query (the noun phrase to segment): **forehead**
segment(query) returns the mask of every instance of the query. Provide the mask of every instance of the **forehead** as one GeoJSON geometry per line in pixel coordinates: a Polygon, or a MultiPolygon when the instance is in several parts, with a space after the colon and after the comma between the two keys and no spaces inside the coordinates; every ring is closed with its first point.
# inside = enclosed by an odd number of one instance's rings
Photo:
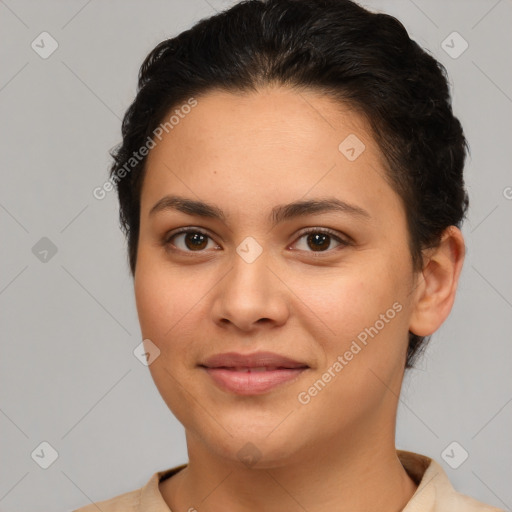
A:
{"type": "MultiPolygon", "coordinates": [[[[173,115],[176,124],[168,130],[174,137],[166,137],[166,142],[191,146],[198,150],[227,149],[231,152],[245,152],[249,157],[256,143],[263,144],[268,150],[281,146],[283,150],[294,147],[302,156],[321,147],[332,152],[338,149],[339,138],[350,133],[358,134],[377,149],[364,118],[353,109],[336,101],[325,94],[309,90],[295,90],[283,87],[268,86],[255,92],[241,92],[211,91],[196,98],[196,105],[178,118],[173,115]],[[255,141],[251,147],[250,139],[255,141]]],[[[152,151],[153,155],[160,153],[163,145],[158,144],[158,148],[152,151]]],[[[174,107],[173,111],[180,110],[180,105],[174,107]]]]}
{"type": "MultiPolygon", "coordinates": [[[[211,202],[249,206],[262,201],[275,204],[296,200],[304,196],[333,195],[350,196],[368,204],[378,199],[382,203],[388,195],[393,202],[397,199],[386,181],[382,155],[363,117],[352,109],[316,92],[291,90],[283,87],[268,87],[256,92],[235,94],[223,91],[213,91],[195,98],[197,104],[180,117],[150,152],[148,156],[142,196],[142,215],[166,192],[217,200],[211,202]]],[[[173,112],[181,107],[175,105],[173,112]]]]}

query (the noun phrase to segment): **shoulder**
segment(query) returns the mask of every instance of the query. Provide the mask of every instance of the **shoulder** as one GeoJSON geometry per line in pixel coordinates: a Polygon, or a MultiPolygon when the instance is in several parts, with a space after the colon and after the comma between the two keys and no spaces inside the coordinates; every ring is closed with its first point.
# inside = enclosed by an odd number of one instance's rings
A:
{"type": "Polygon", "coordinates": [[[435,510],[441,512],[504,512],[504,510],[484,503],[468,495],[458,492],[451,484],[446,473],[437,461],[433,460],[432,461],[428,477],[436,477],[436,506],[435,510]]]}
{"type": "Polygon", "coordinates": [[[442,503],[442,507],[439,508],[440,511],[461,512],[505,512],[504,509],[497,508],[481,502],[469,496],[454,492],[451,496],[444,499],[442,503]]]}
{"type": "Polygon", "coordinates": [[[72,512],[137,512],[149,510],[156,512],[170,512],[161,494],[159,487],[160,481],[167,479],[178,472],[186,466],[185,464],[179,466],[154,473],[146,484],[141,488],[121,494],[109,499],[92,503],[81,508],[73,510],[72,512]]]}
{"type": "Polygon", "coordinates": [[[446,473],[440,464],[435,460],[422,454],[400,450],[397,450],[399,459],[410,476],[418,485],[417,490],[402,512],[421,512],[425,511],[434,512],[504,512],[504,510],[481,502],[472,497],[458,492],[452,485],[446,473]]]}

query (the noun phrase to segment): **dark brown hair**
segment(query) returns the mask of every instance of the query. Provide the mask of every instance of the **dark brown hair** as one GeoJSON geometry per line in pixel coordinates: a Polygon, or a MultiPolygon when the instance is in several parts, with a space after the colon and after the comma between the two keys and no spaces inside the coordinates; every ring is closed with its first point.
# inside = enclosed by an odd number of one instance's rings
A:
{"type": "MultiPolygon", "coordinates": [[[[127,238],[129,263],[132,276],[135,272],[140,218],[140,199],[146,158],[133,159],[133,155],[154,137],[154,131],[176,106],[214,89],[235,92],[255,91],[267,84],[281,84],[292,88],[318,90],[358,110],[368,120],[385,159],[390,183],[402,199],[407,217],[413,270],[420,271],[423,265],[422,251],[437,244],[443,231],[451,224],[460,227],[468,206],[468,197],[464,187],[463,170],[467,146],[461,125],[452,112],[450,94],[444,67],[410,38],[404,26],[393,16],[370,12],[349,0],[245,0],[216,15],[199,21],[191,28],[157,45],[145,59],[140,69],[137,95],[125,114],[122,125],[122,142],[112,151],[111,181],[115,182],[119,197],[121,226],[127,238]],[[131,158],[134,163],[127,172],[126,164],[131,158]]],[[[410,368],[427,340],[410,332],[406,368],[410,368]]]]}

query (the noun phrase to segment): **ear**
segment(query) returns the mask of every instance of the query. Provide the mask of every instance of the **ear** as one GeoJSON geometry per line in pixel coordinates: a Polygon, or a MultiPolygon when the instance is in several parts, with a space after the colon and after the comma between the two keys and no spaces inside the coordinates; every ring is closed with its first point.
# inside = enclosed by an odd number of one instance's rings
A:
{"type": "Polygon", "coordinates": [[[459,278],[465,255],[465,247],[463,235],[457,227],[451,225],[443,232],[439,246],[429,250],[426,255],[426,262],[415,286],[412,312],[410,321],[409,330],[419,336],[429,336],[438,329],[448,316],[452,308],[454,301],[459,278]]]}

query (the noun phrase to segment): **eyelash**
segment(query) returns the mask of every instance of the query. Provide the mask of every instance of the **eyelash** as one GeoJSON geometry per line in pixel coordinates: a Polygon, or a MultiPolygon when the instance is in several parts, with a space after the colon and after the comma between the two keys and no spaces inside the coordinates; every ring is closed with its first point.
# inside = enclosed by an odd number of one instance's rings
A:
{"type": "MultiPolygon", "coordinates": [[[[309,252],[315,256],[313,257],[321,257],[325,254],[329,255],[336,250],[352,245],[352,241],[341,238],[336,231],[334,231],[328,228],[311,228],[301,232],[296,240],[297,241],[310,234],[320,233],[328,235],[340,244],[338,247],[324,251],[301,251],[304,252],[309,252]]],[[[205,250],[191,251],[185,251],[181,249],[171,248],[172,245],[171,240],[177,236],[182,234],[195,233],[201,234],[213,240],[213,238],[206,232],[198,228],[191,227],[189,228],[185,228],[165,236],[163,240],[163,246],[175,252],[179,252],[191,255],[198,253],[206,252],[205,250]]]]}

